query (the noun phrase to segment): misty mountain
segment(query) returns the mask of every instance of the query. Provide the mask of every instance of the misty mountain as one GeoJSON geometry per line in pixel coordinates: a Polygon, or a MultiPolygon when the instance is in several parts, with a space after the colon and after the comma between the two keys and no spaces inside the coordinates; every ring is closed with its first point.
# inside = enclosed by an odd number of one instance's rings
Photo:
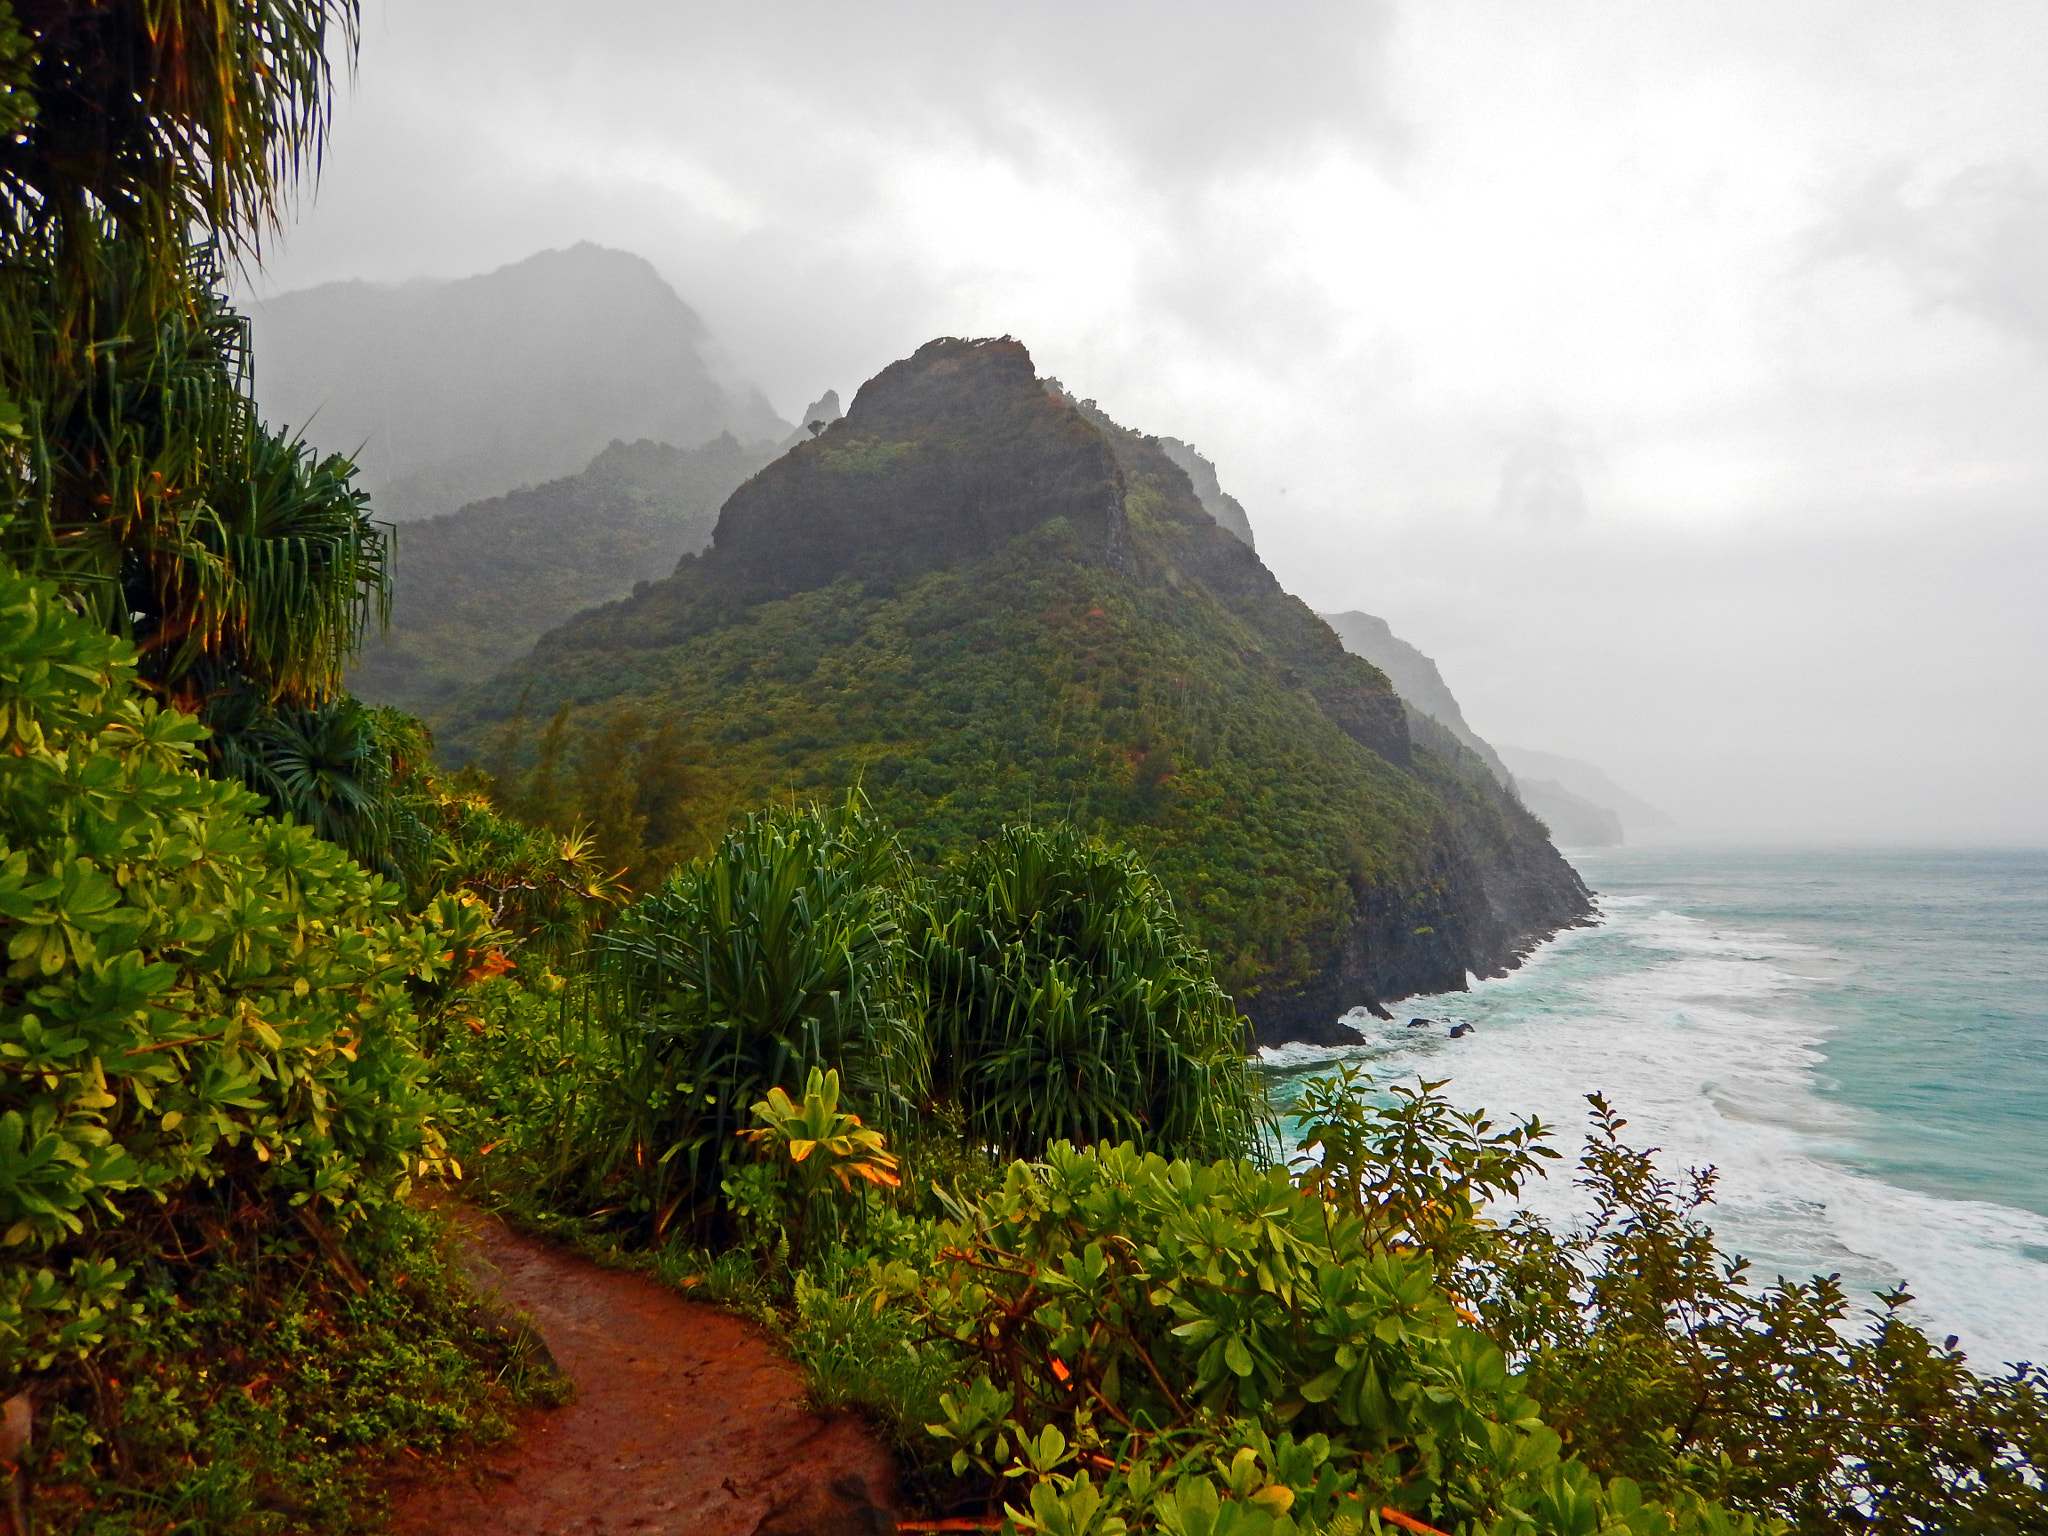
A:
{"type": "Polygon", "coordinates": [[[1547,780],[1569,795],[1614,813],[1625,832],[1633,834],[1671,828],[1677,825],[1673,817],[1622,788],[1598,767],[1566,756],[1503,744],[1497,750],[1525,790],[1530,779],[1547,780]]]}
{"type": "Polygon", "coordinates": [[[737,811],[797,794],[834,798],[857,784],[922,857],[956,848],[1018,820],[1059,817],[1133,845],[1158,874],[1264,1040],[1353,1037],[1334,1021],[1347,1007],[1465,986],[1468,973],[1500,975],[1542,938],[1588,916],[1589,896],[1534,817],[1484,771],[1460,771],[1415,739],[1386,675],[1355,655],[1205,508],[1189,475],[1162,447],[1040,381],[1022,344],[1007,340],[932,342],[862,386],[846,415],[745,482],[723,506],[711,547],[625,599],[579,615],[544,637],[528,657],[449,706],[441,739],[452,760],[515,761],[521,733],[570,706],[570,773],[616,777],[615,746],[651,729],[665,746],[647,760],[632,801],[672,839],[709,841],[737,811]]]}
{"type": "Polygon", "coordinates": [[[1355,611],[1322,615],[1350,651],[1372,662],[1387,674],[1407,707],[1411,731],[1452,765],[1483,766],[1499,784],[1518,794],[1523,804],[1541,818],[1559,844],[1580,847],[1620,846],[1631,818],[1638,829],[1673,824],[1662,813],[1627,794],[1592,766],[1549,754],[1492,746],[1471,730],[1433,659],[1394,634],[1384,619],[1355,611]],[[1527,768],[1515,766],[1515,757],[1523,759],[1527,768]]]}
{"type": "Polygon", "coordinates": [[[1188,444],[1175,438],[1161,437],[1158,441],[1160,449],[1187,474],[1201,504],[1218,524],[1250,548],[1255,548],[1255,541],[1246,511],[1238,500],[1222,490],[1214,464],[1188,444]]]}
{"type": "Polygon", "coordinates": [[[377,704],[395,704],[432,718],[455,693],[515,661],[546,631],[583,609],[624,596],[640,583],[671,575],[680,559],[709,543],[720,507],[736,487],[775,456],[775,447],[722,435],[692,450],[648,441],[611,443],[579,474],[472,504],[453,514],[410,522],[397,531],[393,612],[387,635],[369,642],[347,681],[359,695],[377,704]]]}
{"type": "Polygon", "coordinates": [[[1553,780],[1516,776],[1515,787],[1525,805],[1545,823],[1557,843],[1570,847],[1609,847],[1622,845],[1625,839],[1624,823],[1613,809],[1580,797],[1553,780]]]}
{"type": "Polygon", "coordinates": [[[584,243],[461,280],[384,284],[339,281],[251,304],[258,398],[268,419],[302,431],[319,449],[355,455],[379,517],[405,521],[453,511],[476,500],[577,473],[612,440],[697,445],[729,432],[741,443],[782,440],[791,430],[755,388],[731,373],[703,322],[648,263],[635,255],[584,243]]]}
{"type": "Polygon", "coordinates": [[[1513,777],[1494,748],[1478,736],[1464,720],[1462,709],[1444,681],[1434,660],[1394,634],[1385,620],[1369,614],[1355,611],[1322,615],[1348,650],[1369,660],[1389,677],[1405,704],[1441,725],[1462,745],[1484,763],[1501,785],[1513,788],[1513,777]]]}

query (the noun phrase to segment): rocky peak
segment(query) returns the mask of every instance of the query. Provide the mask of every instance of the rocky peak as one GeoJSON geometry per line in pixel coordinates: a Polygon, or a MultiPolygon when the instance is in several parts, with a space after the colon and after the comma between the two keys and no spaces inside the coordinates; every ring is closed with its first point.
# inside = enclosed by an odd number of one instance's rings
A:
{"type": "Polygon", "coordinates": [[[1195,492],[1203,507],[1218,524],[1249,548],[1255,548],[1255,541],[1247,513],[1241,503],[1222,489],[1214,463],[1182,440],[1162,436],[1158,441],[1162,451],[1187,474],[1195,492]]]}
{"type": "Polygon", "coordinates": [[[1044,389],[1023,344],[1007,339],[941,338],[883,370],[860,389],[847,413],[795,447],[735,493],[722,512],[711,555],[730,577],[757,592],[791,594],[819,587],[847,573],[886,580],[969,559],[1055,519],[1065,519],[1083,558],[1116,565],[1129,563],[1122,473],[1112,449],[1069,401],[1044,389]]]}

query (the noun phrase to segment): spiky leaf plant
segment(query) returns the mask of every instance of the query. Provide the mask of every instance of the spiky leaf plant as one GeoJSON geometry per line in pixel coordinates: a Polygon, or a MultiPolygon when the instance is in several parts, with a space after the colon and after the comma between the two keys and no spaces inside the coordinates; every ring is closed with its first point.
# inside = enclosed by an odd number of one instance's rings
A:
{"type": "Polygon", "coordinates": [[[1170,1154],[1246,1151],[1259,1137],[1261,1097],[1246,1063],[1247,1026],[1214,980],[1208,957],[1189,940],[1164,889],[1133,854],[1062,826],[1008,828],[953,863],[910,924],[913,972],[926,996],[933,1096],[956,1104],[975,1143],[1007,1156],[1037,1157],[1058,1140],[1084,1145],[1129,1140],[1170,1154]]]}
{"type": "Polygon", "coordinates": [[[814,1069],[839,1071],[850,1099],[885,1127],[902,1119],[924,1076],[921,1041],[904,994],[895,892],[904,874],[901,852],[887,830],[855,799],[839,807],[780,809],[753,814],[711,854],[680,869],[595,938],[601,997],[617,1062],[595,1093],[561,1183],[581,1188],[585,1205],[624,1198],[657,1235],[682,1212],[709,1218],[717,1204],[722,1170],[734,1155],[751,1107],[779,1083],[802,1079],[814,1069]]]}

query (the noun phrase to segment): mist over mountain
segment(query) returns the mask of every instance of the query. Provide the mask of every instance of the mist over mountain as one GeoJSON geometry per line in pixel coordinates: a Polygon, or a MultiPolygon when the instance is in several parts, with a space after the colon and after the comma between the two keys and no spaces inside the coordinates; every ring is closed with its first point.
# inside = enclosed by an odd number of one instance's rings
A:
{"type": "Polygon", "coordinates": [[[1461,707],[1443,679],[1435,661],[1414,646],[1394,635],[1386,620],[1360,611],[1321,615],[1348,650],[1367,659],[1386,673],[1399,695],[1410,708],[1436,721],[1487,766],[1502,786],[1513,788],[1512,775],[1493,747],[1478,736],[1465,721],[1461,707]]]}
{"type": "Polygon", "coordinates": [[[1542,820],[1557,843],[1566,847],[1617,847],[1626,841],[1625,827],[1615,810],[1576,795],[1556,781],[1517,776],[1514,787],[1525,805],[1542,820]]]}
{"type": "Polygon", "coordinates": [[[321,450],[355,455],[379,517],[404,521],[452,512],[471,502],[577,473],[610,442],[646,440],[690,448],[729,432],[741,443],[783,440],[791,431],[758,390],[731,372],[701,319],[643,258],[586,242],[456,281],[333,282],[252,303],[257,395],[267,417],[301,431],[321,450]]]}
{"type": "Polygon", "coordinates": [[[1589,915],[1588,893],[1534,818],[1454,739],[1455,764],[1411,735],[1407,713],[1383,673],[1356,656],[1211,513],[1166,448],[1040,380],[1023,345],[1009,340],[936,340],[864,384],[845,415],[753,476],[724,505],[711,548],[625,599],[582,614],[544,637],[530,656],[447,707],[442,741],[456,761],[517,757],[522,731],[568,707],[585,777],[611,771],[610,743],[665,732],[657,786],[618,791],[671,840],[713,836],[736,811],[795,793],[830,798],[857,784],[921,855],[938,855],[1020,820],[1063,818],[1133,845],[1159,874],[1263,1039],[1350,1039],[1337,1014],[1505,972],[1538,940],[1589,915]]]}
{"type": "Polygon", "coordinates": [[[1674,828],[1678,823],[1667,813],[1627,791],[1596,765],[1558,754],[1502,744],[1497,751],[1525,790],[1531,780],[1548,781],[1566,794],[1612,812],[1627,833],[1637,835],[1674,828]]]}
{"type": "Polygon", "coordinates": [[[1471,729],[1434,660],[1394,634],[1385,620],[1359,611],[1323,615],[1348,650],[1371,661],[1388,675],[1407,708],[1411,731],[1452,764],[1460,759],[1460,747],[1542,820],[1558,843],[1568,846],[1601,847],[1621,845],[1632,822],[1636,831],[1673,825],[1669,817],[1623,790],[1596,767],[1551,754],[1492,746],[1471,729]]]}
{"type": "Polygon", "coordinates": [[[1222,489],[1214,464],[1185,442],[1171,437],[1160,437],[1159,448],[1187,474],[1198,498],[1217,523],[1253,549],[1256,545],[1247,513],[1240,502],[1222,489]]]}
{"type": "Polygon", "coordinates": [[[624,596],[636,585],[672,574],[679,560],[708,544],[722,504],[738,485],[776,456],[774,445],[740,443],[728,432],[694,449],[647,441],[610,443],[581,473],[469,505],[458,512],[408,523],[397,537],[394,603],[388,633],[370,641],[348,677],[351,688],[373,703],[398,705],[432,718],[457,692],[516,660],[546,631],[583,609],[624,596]]]}

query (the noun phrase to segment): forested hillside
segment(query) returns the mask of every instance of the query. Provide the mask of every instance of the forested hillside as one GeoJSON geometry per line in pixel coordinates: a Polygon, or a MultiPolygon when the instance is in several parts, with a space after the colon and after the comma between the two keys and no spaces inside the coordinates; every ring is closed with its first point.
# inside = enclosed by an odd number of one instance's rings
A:
{"type": "Polygon", "coordinates": [[[689,450],[649,441],[613,442],[577,474],[404,525],[396,542],[394,596],[388,629],[369,640],[349,674],[350,685],[365,698],[432,716],[465,686],[515,661],[544,633],[584,608],[620,597],[637,584],[670,575],[681,557],[708,544],[725,497],[780,450],[772,443],[743,444],[728,433],[689,450]]]}
{"type": "Polygon", "coordinates": [[[845,418],[755,476],[724,507],[712,549],[629,599],[585,615],[544,638],[532,657],[450,707],[446,740],[457,757],[504,768],[519,757],[507,737],[573,707],[571,722],[607,766],[629,757],[621,730],[667,727],[662,790],[637,804],[670,838],[711,837],[736,808],[860,784],[917,849],[936,855],[990,835],[1012,819],[1059,817],[1130,840],[1159,872],[1265,1036],[1329,1032],[1341,1010],[1504,970],[1533,942],[1589,911],[1583,887],[1512,798],[1413,748],[1399,699],[1204,509],[1187,476],[1158,444],[1045,387],[1018,342],[935,342],[865,385],[845,418]]]}

